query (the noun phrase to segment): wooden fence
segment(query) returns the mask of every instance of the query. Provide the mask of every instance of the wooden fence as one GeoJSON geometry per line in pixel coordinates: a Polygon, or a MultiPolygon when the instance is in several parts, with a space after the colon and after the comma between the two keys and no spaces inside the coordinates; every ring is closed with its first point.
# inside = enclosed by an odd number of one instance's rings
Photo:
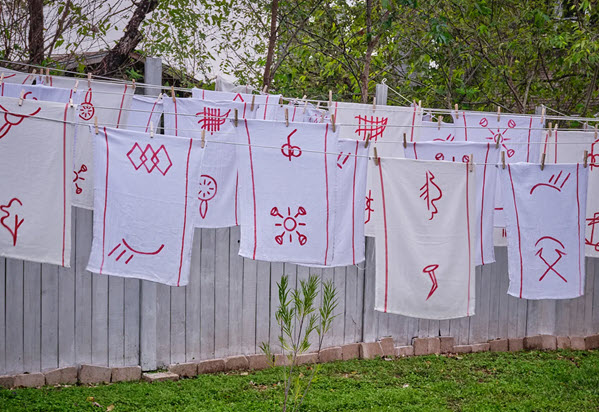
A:
{"type": "Polygon", "coordinates": [[[92,212],[74,208],[72,231],[74,250],[70,269],[10,259],[0,259],[0,296],[4,298],[0,305],[0,374],[31,372],[86,363],[114,366],[141,365],[145,371],[171,364],[241,354],[259,353],[259,343],[266,341],[276,343],[278,332],[274,316],[278,301],[276,284],[285,273],[293,285],[313,273],[335,282],[339,296],[339,305],[331,332],[326,338],[324,346],[372,340],[385,336],[394,336],[397,345],[409,344],[413,337],[454,336],[459,344],[482,342],[499,337],[518,337],[543,333],[577,336],[599,333],[599,260],[587,258],[587,279],[584,296],[577,299],[554,301],[534,301],[520,300],[507,295],[507,248],[496,248],[497,263],[476,268],[476,316],[446,321],[432,321],[378,313],[373,310],[374,292],[374,240],[367,239],[367,261],[359,266],[331,269],[311,269],[291,264],[252,261],[238,256],[239,228],[203,230],[195,231],[190,284],[186,287],[175,288],[144,281],[92,274],[85,271],[92,240],[92,212]]]}

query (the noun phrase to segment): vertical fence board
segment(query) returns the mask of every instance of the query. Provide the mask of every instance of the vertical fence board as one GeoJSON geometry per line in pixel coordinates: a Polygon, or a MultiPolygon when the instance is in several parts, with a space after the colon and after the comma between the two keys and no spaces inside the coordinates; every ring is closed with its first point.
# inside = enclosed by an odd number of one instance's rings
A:
{"type": "Polygon", "coordinates": [[[257,276],[258,262],[248,259],[244,259],[243,269],[242,304],[242,336],[241,345],[243,354],[250,354],[255,352],[255,348],[256,300],[256,280],[257,276]]]}
{"type": "Polygon", "coordinates": [[[200,322],[200,333],[201,355],[201,359],[208,359],[214,357],[214,329],[215,325],[214,321],[215,305],[214,297],[216,234],[215,229],[202,229],[201,269],[200,276],[201,283],[200,290],[201,295],[200,322]]]}
{"type": "Polygon", "coordinates": [[[41,337],[41,368],[44,370],[58,367],[58,271],[58,267],[53,265],[42,264],[41,317],[42,322],[41,337]]]}
{"type": "Polygon", "coordinates": [[[367,236],[366,241],[366,264],[365,268],[363,294],[364,292],[363,317],[362,323],[363,331],[363,342],[372,342],[376,340],[377,336],[378,313],[374,310],[375,288],[375,239],[367,236]]]}
{"type": "Polygon", "coordinates": [[[79,208],[75,208],[74,213],[76,217],[76,226],[75,230],[76,242],[74,243],[75,255],[75,352],[77,363],[91,363],[92,359],[92,274],[85,270],[88,262],[91,250],[92,234],[92,224],[93,212],[79,208]]]}
{"type": "Polygon", "coordinates": [[[215,311],[214,309],[215,345],[215,355],[217,358],[227,356],[229,345],[228,337],[229,331],[229,278],[230,270],[229,265],[230,245],[230,229],[226,228],[222,229],[216,229],[216,243],[214,293],[215,311]]]}
{"type": "Polygon", "coordinates": [[[6,280],[6,321],[7,325],[6,334],[6,356],[7,370],[10,372],[17,372],[23,370],[23,284],[24,266],[23,261],[12,259],[6,259],[6,269],[7,273],[6,280]]]}
{"type": "Polygon", "coordinates": [[[358,284],[358,270],[357,266],[348,266],[345,270],[345,280],[344,284],[345,288],[344,305],[344,312],[339,316],[343,322],[343,343],[350,343],[357,342],[359,338],[356,333],[357,329],[358,313],[358,296],[357,292],[358,284]]]}
{"type": "Polygon", "coordinates": [[[190,277],[190,281],[186,288],[186,320],[185,324],[186,352],[186,362],[195,362],[199,360],[201,352],[200,337],[201,313],[200,315],[201,299],[201,284],[200,280],[201,262],[201,229],[195,229],[194,233],[192,251],[190,277]]]}
{"type": "Polygon", "coordinates": [[[41,338],[40,334],[41,330],[41,263],[25,262],[23,279],[24,283],[23,300],[24,307],[23,320],[23,369],[26,371],[39,371],[41,368],[41,338]]]}
{"type": "Polygon", "coordinates": [[[171,298],[170,291],[171,287],[160,284],[156,284],[156,316],[155,320],[156,324],[156,367],[160,368],[161,367],[168,366],[171,362],[170,356],[171,354],[170,348],[171,342],[170,331],[171,333],[170,322],[171,298]]]}
{"type": "MultiPolygon", "coordinates": [[[[75,348],[75,310],[76,312],[75,299],[76,294],[75,287],[75,267],[76,247],[72,247],[70,264],[70,268],[59,267],[59,304],[58,308],[59,316],[59,367],[73,365],[76,359],[75,348]]],[[[76,213],[71,213],[71,236],[72,240],[71,245],[76,244],[76,213]]]]}
{"type": "Polygon", "coordinates": [[[109,276],[96,274],[92,274],[92,363],[99,365],[108,365],[108,286],[109,276]]]}
{"type": "Polygon", "coordinates": [[[6,259],[1,257],[0,258],[0,297],[3,299],[0,303],[0,374],[7,370],[6,365],[6,323],[5,319],[6,299],[5,300],[6,292],[5,284],[6,278],[6,259]]]}
{"type": "Polygon", "coordinates": [[[242,293],[243,283],[243,267],[244,259],[238,255],[239,250],[240,232],[240,227],[237,226],[230,229],[229,260],[229,326],[228,336],[229,340],[229,354],[238,354],[242,353],[242,301],[243,297],[242,293]]]}
{"type": "MultiPolygon", "coordinates": [[[[264,342],[269,342],[270,336],[270,319],[271,307],[270,303],[271,291],[271,265],[269,262],[259,261],[256,282],[256,314],[255,312],[256,322],[255,341],[254,350],[250,353],[255,353],[260,351],[260,345],[264,342]]],[[[272,309],[276,310],[276,306],[272,309]]]]}
{"type": "Polygon", "coordinates": [[[140,280],[136,279],[124,279],[124,357],[123,361],[124,365],[137,365],[140,361],[139,351],[140,347],[140,280]]]}

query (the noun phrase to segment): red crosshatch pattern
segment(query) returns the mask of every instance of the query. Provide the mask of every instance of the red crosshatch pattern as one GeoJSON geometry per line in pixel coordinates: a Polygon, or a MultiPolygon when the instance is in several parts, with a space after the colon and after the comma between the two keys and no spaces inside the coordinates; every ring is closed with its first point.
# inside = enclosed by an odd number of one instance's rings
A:
{"type": "Polygon", "coordinates": [[[365,211],[367,215],[367,217],[365,221],[365,224],[369,222],[371,218],[371,213],[374,212],[374,208],[373,210],[372,205],[373,200],[371,190],[369,190],[367,195],[366,198],[366,202],[365,211]]]}
{"type": "Polygon", "coordinates": [[[80,104],[79,109],[79,117],[84,120],[87,121],[93,118],[95,111],[94,105],[92,103],[92,90],[93,89],[89,88],[85,95],[84,102],[80,104]]]}
{"type": "Polygon", "coordinates": [[[0,206],[0,211],[5,215],[0,218],[0,223],[10,234],[12,238],[13,242],[13,246],[16,246],[18,235],[18,230],[24,222],[24,218],[19,219],[18,213],[14,208],[11,212],[11,207],[15,208],[18,206],[13,206],[13,203],[23,206],[22,202],[17,198],[12,198],[8,203],[0,206]],[[9,218],[14,214],[14,220],[9,218]]]}
{"type": "Polygon", "coordinates": [[[570,173],[562,179],[561,183],[559,178],[562,178],[562,171],[559,173],[556,178],[555,174],[551,175],[550,179],[549,179],[548,183],[538,183],[533,186],[530,191],[530,195],[532,195],[534,191],[538,188],[543,187],[548,187],[557,191],[561,193],[561,191],[571,175],[570,173]]]}
{"type": "Polygon", "coordinates": [[[592,218],[586,219],[588,225],[591,229],[591,233],[588,239],[585,238],[585,244],[594,248],[599,253],[599,212],[595,212],[592,218]]]}
{"type": "Polygon", "coordinates": [[[365,116],[359,115],[354,117],[358,120],[358,128],[354,131],[358,136],[362,137],[362,140],[366,140],[368,134],[370,134],[371,140],[377,141],[379,137],[382,138],[388,122],[388,118],[384,117],[381,118],[376,116],[365,116]]]}
{"type": "Polygon", "coordinates": [[[431,280],[432,284],[431,288],[428,295],[426,299],[427,300],[432,296],[437,289],[438,288],[438,284],[435,271],[439,268],[439,264],[432,264],[425,267],[422,272],[428,274],[431,280]]]}
{"type": "Polygon", "coordinates": [[[216,180],[212,177],[208,175],[201,175],[200,181],[199,183],[198,200],[200,200],[199,213],[203,220],[206,217],[208,209],[208,201],[213,199],[216,195],[218,187],[216,180]]]}
{"type": "Polygon", "coordinates": [[[127,252],[129,255],[125,261],[125,264],[127,264],[132,260],[135,255],[143,255],[147,256],[156,255],[160,253],[163,249],[165,245],[163,244],[156,250],[152,252],[145,252],[137,250],[133,248],[122,238],[121,242],[116,245],[108,254],[109,257],[116,252],[119,254],[115,256],[115,261],[119,261],[127,252]]]}
{"type": "Polygon", "coordinates": [[[221,108],[212,108],[204,107],[201,112],[196,113],[196,117],[197,115],[201,119],[197,121],[201,129],[209,132],[212,134],[220,131],[221,127],[227,119],[231,111],[231,109],[224,113],[221,113],[221,108]]]}
{"type": "Polygon", "coordinates": [[[83,164],[82,164],[78,171],[73,171],[74,175],[75,173],[75,179],[74,177],[73,181],[75,184],[76,190],[76,194],[78,195],[82,193],[83,189],[79,186],[77,182],[79,181],[83,181],[87,180],[84,177],[80,176],[88,171],[87,165],[83,164]]]}
{"type": "Polygon", "coordinates": [[[291,138],[297,131],[297,129],[295,129],[288,135],[287,139],[287,143],[283,144],[281,147],[281,153],[282,153],[284,157],[288,158],[289,161],[291,161],[293,157],[299,158],[302,154],[302,150],[299,146],[295,146],[291,144],[291,138]]]}
{"type": "Polygon", "coordinates": [[[289,243],[293,243],[293,233],[297,234],[297,240],[301,246],[305,245],[307,241],[307,237],[299,231],[300,227],[307,225],[300,221],[298,217],[307,215],[306,210],[300,206],[295,214],[292,214],[290,206],[288,207],[287,216],[283,216],[279,211],[277,207],[273,207],[270,212],[271,216],[276,217],[281,219],[281,222],[275,223],[275,227],[280,227],[285,230],[280,234],[275,236],[275,241],[280,245],[284,244],[285,234],[288,234],[289,243]]]}
{"type": "Polygon", "coordinates": [[[516,127],[515,121],[511,118],[508,122],[508,127],[502,131],[499,127],[495,130],[494,130],[489,127],[488,128],[489,122],[487,118],[482,118],[479,123],[481,127],[489,129],[487,130],[493,135],[485,138],[491,141],[496,143],[498,136],[501,145],[506,151],[508,158],[512,158],[515,154],[515,150],[508,148],[505,142],[509,141],[512,139],[505,136],[508,131],[516,127]]]}
{"type": "Polygon", "coordinates": [[[22,123],[22,121],[26,118],[34,116],[41,111],[41,107],[36,110],[32,113],[26,115],[22,114],[17,114],[10,112],[2,106],[0,104],[0,109],[3,113],[4,117],[4,124],[0,128],[0,139],[7,135],[13,126],[17,126],[22,123]]]}
{"type": "Polygon", "coordinates": [[[438,213],[438,210],[435,203],[442,198],[443,193],[441,189],[434,181],[435,177],[433,173],[429,171],[427,171],[425,176],[426,180],[424,184],[420,189],[420,197],[426,201],[426,206],[428,211],[431,212],[430,220],[434,219],[434,215],[438,213]]]}
{"type": "Polygon", "coordinates": [[[143,165],[149,175],[156,169],[164,176],[166,175],[172,166],[172,162],[164,145],[161,145],[158,150],[155,151],[150,144],[147,144],[145,149],[143,151],[137,142],[136,142],[127,154],[127,156],[134,167],[138,171],[143,165]]]}
{"type": "Polygon", "coordinates": [[[565,248],[562,242],[552,237],[548,236],[540,237],[535,244],[535,247],[538,247],[540,242],[546,241],[545,244],[551,242],[549,247],[554,250],[555,254],[555,258],[553,262],[549,263],[543,253],[545,247],[540,246],[538,250],[535,254],[548,267],[538,280],[542,281],[549,272],[552,272],[561,278],[564,282],[568,283],[567,282],[566,278],[559,273],[555,268],[557,264],[566,253],[564,251],[565,248]],[[559,245],[561,249],[558,248],[559,245]]]}

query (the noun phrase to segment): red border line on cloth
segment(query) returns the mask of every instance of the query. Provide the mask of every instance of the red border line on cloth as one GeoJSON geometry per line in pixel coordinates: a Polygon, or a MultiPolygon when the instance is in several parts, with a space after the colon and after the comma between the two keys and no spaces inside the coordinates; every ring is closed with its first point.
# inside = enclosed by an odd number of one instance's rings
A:
{"type": "Polygon", "coordinates": [[[235,195],[235,206],[234,210],[235,216],[235,223],[237,227],[239,225],[238,220],[238,172],[237,170],[236,176],[235,195]]]}
{"type": "Polygon", "coordinates": [[[326,206],[327,213],[326,216],[326,244],[324,262],[325,267],[327,263],[328,252],[329,246],[329,216],[330,212],[329,195],[328,170],[327,163],[327,148],[328,126],[328,122],[325,126],[324,147],[324,155],[325,174],[326,206]]]}
{"type": "Polygon", "coordinates": [[[148,132],[149,125],[150,125],[155,108],[158,101],[158,99],[156,99],[151,110],[150,115],[148,119],[147,125],[145,131],[146,132],[148,132]]]}
{"type": "Polygon", "coordinates": [[[123,93],[120,106],[119,111],[116,128],[119,128],[120,124],[121,117],[124,101],[127,91],[127,84],[125,84],[125,88],[123,93]]]}
{"type": "Polygon", "coordinates": [[[530,152],[530,145],[531,131],[532,127],[533,117],[530,117],[529,129],[527,143],[527,160],[525,161],[529,162],[530,152]]]}
{"type": "MultiPolygon", "coordinates": [[[[519,217],[517,208],[515,192],[513,180],[511,172],[511,168],[509,164],[507,165],[512,189],[516,217],[516,221],[518,232],[518,243],[520,262],[520,290],[519,297],[522,298],[523,290],[523,260],[521,244],[521,235],[519,221],[519,217]]],[[[509,267],[508,270],[509,272],[509,267]]]]}
{"type": "Polygon", "coordinates": [[[384,232],[385,256],[385,283],[384,306],[384,312],[387,313],[388,291],[388,238],[387,231],[386,208],[385,200],[384,185],[381,164],[382,163],[379,159],[379,170],[381,187],[382,199],[383,216],[384,232]]]}
{"type": "Polygon", "coordinates": [[[69,104],[66,104],[64,112],[63,129],[63,228],[62,251],[62,265],[64,268],[65,262],[66,236],[66,205],[67,203],[66,198],[67,194],[66,183],[66,135],[67,115],[69,104]]]}
{"type": "Polygon", "coordinates": [[[189,172],[189,165],[190,155],[192,148],[193,143],[193,139],[189,138],[189,145],[186,163],[185,188],[184,214],[183,230],[182,237],[182,242],[180,258],[180,263],[177,284],[178,288],[180,285],[180,281],[182,268],[182,264],[185,245],[185,236],[186,230],[187,212],[188,194],[189,172]]]}
{"type": "Polygon", "coordinates": [[[579,296],[583,295],[582,294],[582,265],[581,261],[585,258],[581,256],[583,246],[581,244],[581,240],[580,211],[579,186],[579,163],[577,163],[576,176],[577,174],[576,185],[577,212],[578,213],[577,217],[578,229],[578,236],[579,248],[578,246],[579,255],[578,259],[579,265],[579,296]]]}
{"type": "Polygon", "coordinates": [[[413,142],[413,148],[415,159],[418,159],[416,147],[416,142],[413,142]]]}
{"type": "Polygon", "coordinates": [[[247,122],[247,119],[244,119],[248,140],[249,158],[250,162],[250,166],[252,181],[252,191],[254,211],[253,213],[254,215],[254,240],[253,259],[255,260],[257,244],[256,211],[256,206],[255,185],[254,174],[252,153],[251,140],[250,134],[247,122]]]}
{"type": "Polygon", "coordinates": [[[464,163],[466,171],[466,216],[467,224],[468,246],[468,288],[467,311],[467,316],[470,316],[469,308],[470,300],[470,288],[471,280],[472,262],[471,247],[470,224],[469,197],[469,163],[464,163]]]}
{"type": "Polygon", "coordinates": [[[356,140],[356,144],[354,162],[353,184],[352,193],[352,262],[355,266],[356,263],[355,254],[355,214],[356,192],[356,184],[357,162],[357,158],[359,146],[359,142],[360,141],[356,140]]]}
{"type": "Polygon", "coordinates": [[[102,275],[105,256],[105,242],[106,222],[107,200],[108,175],[109,171],[109,147],[106,127],[103,127],[105,137],[106,147],[106,159],[105,182],[105,196],[104,201],[103,220],[102,243],[102,259],[99,273],[102,275]]]}
{"type": "Polygon", "coordinates": [[[481,258],[481,262],[483,266],[485,264],[484,257],[484,242],[483,229],[484,225],[483,224],[484,206],[485,192],[486,174],[488,161],[488,157],[490,149],[490,143],[487,143],[487,149],[485,159],[485,164],[483,170],[482,194],[481,203],[481,213],[480,220],[481,218],[480,229],[480,235],[481,258]]]}
{"type": "Polygon", "coordinates": [[[462,115],[464,123],[464,129],[465,137],[465,141],[468,141],[467,133],[467,129],[466,116],[464,110],[462,114],[462,115]]]}

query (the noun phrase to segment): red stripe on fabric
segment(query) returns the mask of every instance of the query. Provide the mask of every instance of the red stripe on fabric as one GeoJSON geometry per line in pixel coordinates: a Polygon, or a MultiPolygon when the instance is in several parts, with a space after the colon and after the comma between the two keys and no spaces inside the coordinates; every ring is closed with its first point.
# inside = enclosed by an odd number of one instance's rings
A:
{"type": "Polygon", "coordinates": [[[388,292],[388,237],[387,232],[386,209],[384,186],[381,164],[382,163],[379,159],[379,171],[381,187],[382,199],[383,216],[384,232],[385,256],[385,283],[384,306],[384,312],[387,312],[388,292]]]}
{"type": "Polygon", "coordinates": [[[192,149],[193,139],[189,139],[189,145],[186,163],[185,188],[184,214],[182,241],[179,271],[178,275],[177,286],[180,286],[180,281],[182,268],[182,264],[185,245],[186,222],[187,218],[188,189],[188,185],[189,177],[188,179],[189,169],[189,164],[191,149],[192,149]]]}
{"type": "Polygon", "coordinates": [[[413,148],[415,159],[418,159],[417,154],[416,146],[416,142],[413,143],[413,148]]]}
{"type": "Polygon", "coordinates": [[[297,105],[293,110],[292,121],[293,122],[295,121],[295,117],[297,109],[297,105]]]}
{"type": "Polygon", "coordinates": [[[239,225],[238,220],[238,173],[237,171],[236,177],[235,196],[235,224],[238,225],[239,225]]]}
{"type": "Polygon", "coordinates": [[[527,143],[528,141],[527,148],[527,162],[529,162],[530,150],[530,143],[531,131],[532,127],[533,117],[530,118],[529,129],[528,138],[527,143]]]}
{"type": "Polygon", "coordinates": [[[120,105],[119,111],[116,128],[119,128],[120,124],[121,117],[124,101],[127,91],[127,84],[124,84],[125,88],[123,93],[120,105]]]}
{"type": "Polygon", "coordinates": [[[107,135],[106,127],[103,127],[105,137],[106,149],[106,159],[105,182],[105,196],[104,201],[103,220],[102,243],[102,259],[99,273],[102,274],[103,272],[103,268],[105,256],[105,241],[106,223],[107,201],[108,176],[109,170],[109,147],[107,135]]]}
{"type": "Polygon", "coordinates": [[[150,113],[145,131],[148,132],[148,129],[152,119],[152,116],[154,112],[157,103],[157,99],[154,103],[150,113]]]}
{"type": "Polygon", "coordinates": [[[247,105],[244,101],[243,117],[245,120],[246,116],[246,109],[247,105]]]}
{"type": "Polygon", "coordinates": [[[482,194],[481,203],[481,213],[480,234],[481,260],[482,265],[485,265],[484,258],[484,249],[483,230],[484,224],[483,226],[484,204],[485,192],[486,174],[488,161],[488,157],[490,149],[490,145],[491,144],[487,143],[487,149],[485,159],[485,164],[483,170],[482,194]]]}
{"type": "Polygon", "coordinates": [[[24,85],[27,81],[29,79],[30,75],[27,75],[23,81],[22,84],[24,85]]]}
{"type": "Polygon", "coordinates": [[[515,192],[514,185],[511,172],[511,168],[508,163],[508,171],[512,188],[513,198],[516,217],[517,230],[518,234],[518,243],[520,262],[520,274],[521,272],[520,281],[520,292],[519,297],[522,298],[523,288],[523,260],[521,244],[521,237],[519,221],[519,217],[517,208],[515,192]]]}
{"type": "Polygon", "coordinates": [[[62,252],[62,265],[64,268],[65,262],[66,236],[66,214],[67,202],[66,195],[67,191],[66,184],[67,186],[66,177],[66,133],[67,119],[67,115],[69,104],[65,105],[63,124],[63,229],[62,252]]]}
{"type": "Polygon", "coordinates": [[[324,155],[325,177],[326,203],[326,212],[327,210],[326,219],[326,244],[325,253],[324,264],[326,267],[327,261],[328,252],[329,244],[329,207],[330,209],[329,200],[329,189],[328,178],[327,155],[327,147],[328,127],[327,123],[325,127],[324,146],[324,155]]]}
{"type": "Polygon", "coordinates": [[[353,184],[352,193],[352,260],[353,264],[356,264],[355,253],[355,208],[356,184],[357,162],[357,157],[359,145],[359,141],[356,140],[356,144],[354,162],[353,184]]]}
{"type": "Polygon", "coordinates": [[[583,258],[581,255],[582,250],[581,241],[580,213],[579,185],[579,163],[577,163],[577,167],[576,172],[577,176],[576,183],[576,188],[577,210],[578,212],[577,217],[578,229],[579,255],[578,259],[579,265],[579,295],[582,295],[582,266],[581,262],[583,258]]]}
{"type": "Polygon", "coordinates": [[[254,174],[252,153],[251,140],[247,120],[244,119],[248,140],[249,157],[250,161],[250,167],[252,182],[252,190],[254,213],[253,211],[254,219],[254,242],[253,259],[255,260],[257,244],[257,230],[256,225],[257,221],[256,214],[256,204],[255,187],[254,174]]]}
{"type": "Polygon", "coordinates": [[[462,117],[463,117],[465,133],[465,141],[468,141],[467,134],[467,126],[465,112],[463,112],[462,117]]]}
{"type": "Polygon", "coordinates": [[[466,178],[466,212],[467,226],[468,248],[468,268],[469,266],[468,275],[468,288],[467,311],[467,316],[470,316],[469,308],[470,300],[470,290],[471,278],[472,262],[471,249],[470,223],[469,200],[469,164],[465,162],[466,178]]]}

